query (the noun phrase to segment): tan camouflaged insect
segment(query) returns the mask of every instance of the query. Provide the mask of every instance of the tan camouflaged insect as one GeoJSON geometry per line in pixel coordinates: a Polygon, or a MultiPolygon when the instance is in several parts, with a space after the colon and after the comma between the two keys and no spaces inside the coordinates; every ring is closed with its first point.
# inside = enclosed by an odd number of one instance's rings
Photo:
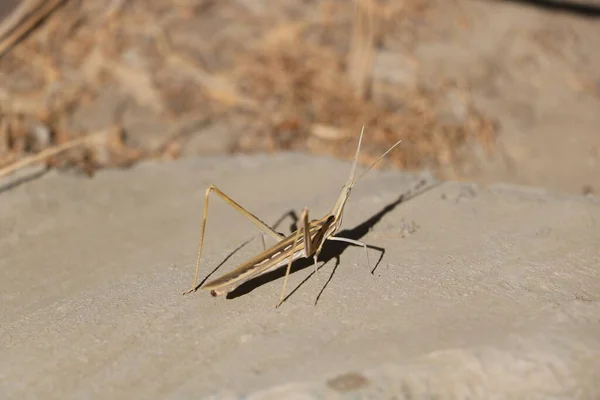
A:
{"type": "Polygon", "coordinates": [[[337,201],[329,213],[320,219],[310,221],[308,216],[309,210],[304,208],[301,215],[299,228],[287,237],[275,231],[224,193],[214,185],[210,185],[206,191],[203,217],[194,278],[192,288],[183,294],[188,294],[197,290],[198,275],[206,224],[209,194],[213,191],[220,196],[223,200],[249,219],[264,232],[277,240],[276,244],[242,264],[230,272],[201,286],[201,290],[210,291],[212,296],[219,296],[229,293],[242,284],[254,278],[270,272],[287,264],[286,272],[280,297],[276,307],[280,306],[284,299],[289,275],[293,261],[300,258],[307,258],[312,256],[316,272],[318,257],[326,240],[347,242],[364,248],[369,262],[366,244],[350,239],[333,236],[340,230],[344,208],[353,187],[358,180],[402,141],[399,141],[378,158],[372,165],[355,180],[355,173],[364,130],[363,126],[359,139],[357,148],[347,183],[343,187],[337,201]]]}

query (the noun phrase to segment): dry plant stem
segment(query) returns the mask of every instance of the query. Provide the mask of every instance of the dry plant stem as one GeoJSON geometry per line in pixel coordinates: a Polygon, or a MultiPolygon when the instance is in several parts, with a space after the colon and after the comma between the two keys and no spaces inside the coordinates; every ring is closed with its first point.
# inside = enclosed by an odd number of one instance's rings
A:
{"type": "Polygon", "coordinates": [[[70,141],[44,150],[36,154],[18,161],[10,165],[0,169],[0,178],[9,175],[17,170],[41,161],[65,151],[81,145],[90,140],[96,135],[81,137],[70,141]]]}
{"type": "MultiPolygon", "coordinates": [[[[0,57],[24,36],[36,26],[39,22],[45,18],[60,5],[66,0],[41,0],[36,3],[33,10],[29,12],[25,12],[21,19],[15,27],[11,27],[7,25],[4,27],[0,27],[0,31],[8,32],[5,37],[0,38],[0,57]]],[[[29,1],[21,4],[23,10],[27,11],[27,7],[31,1],[29,1]]],[[[11,19],[8,23],[15,24],[15,20],[11,19]]]]}
{"type": "Polygon", "coordinates": [[[293,261],[299,258],[305,258],[312,257],[314,267],[317,272],[317,259],[326,240],[342,241],[363,247],[370,267],[366,244],[346,238],[339,238],[334,236],[340,229],[345,205],[356,182],[401,142],[399,141],[390,148],[376,160],[356,179],[355,174],[364,130],[364,126],[360,135],[349,178],[343,187],[337,201],[329,213],[319,220],[308,221],[308,209],[303,208],[300,227],[290,235],[286,237],[276,232],[213,185],[210,185],[206,192],[202,224],[193,283],[191,289],[183,294],[194,292],[198,289],[197,284],[207,217],[209,196],[212,191],[219,195],[222,199],[264,231],[278,241],[276,244],[224,275],[199,287],[200,289],[210,291],[212,296],[219,296],[229,293],[245,282],[287,265],[280,298],[276,306],[279,307],[284,301],[288,279],[293,261]]]}
{"type": "Polygon", "coordinates": [[[206,71],[191,59],[180,54],[174,50],[170,39],[166,31],[162,29],[157,29],[156,34],[157,42],[160,49],[168,64],[173,66],[178,72],[188,76],[205,89],[207,94],[212,98],[228,106],[238,106],[251,111],[256,111],[260,108],[255,100],[239,94],[234,85],[222,78],[217,78],[206,71]]]}
{"type": "Polygon", "coordinates": [[[355,12],[352,39],[349,54],[348,71],[348,75],[350,82],[353,86],[358,97],[364,99],[369,97],[372,75],[372,67],[374,54],[375,28],[375,16],[373,0],[355,0],[355,12]]]}

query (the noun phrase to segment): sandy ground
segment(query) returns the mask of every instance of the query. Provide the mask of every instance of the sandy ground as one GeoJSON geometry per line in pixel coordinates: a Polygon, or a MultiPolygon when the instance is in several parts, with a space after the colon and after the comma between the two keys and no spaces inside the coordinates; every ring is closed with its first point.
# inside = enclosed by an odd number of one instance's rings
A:
{"type": "MultiPolygon", "coordinates": [[[[280,271],[243,287],[228,298],[212,298],[205,292],[181,296],[191,283],[204,191],[208,183],[214,183],[268,223],[274,223],[287,212],[309,206],[315,218],[328,211],[348,173],[349,163],[291,153],[272,156],[206,157],[165,164],[143,163],[128,171],[101,171],[93,180],[53,171],[35,180],[3,189],[0,195],[0,295],[2,300],[0,338],[0,393],[2,398],[201,398],[219,392],[222,398],[236,398],[235,393],[254,393],[253,398],[325,398],[349,397],[402,398],[530,398],[592,399],[600,397],[600,267],[600,199],[502,185],[480,186],[464,183],[436,183],[427,175],[410,175],[392,171],[373,171],[355,187],[345,215],[343,235],[386,250],[371,275],[361,247],[327,246],[321,258],[324,263],[316,276],[309,263],[297,263],[290,278],[289,297],[280,308],[275,309],[282,281],[280,271]]],[[[253,225],[215,198],[211,203],[202,273],[204,277],[244,241],[257,236],[253,225]]],[[[254,240],[234,254],[212,277],[217,276],[260,250],[260,240],[254,240]]],[[[290,222],[285,220],[277,229],[287,234],[290,222]]],[[[369,258],[374,265],[379,252],[372,248],[369,258]]]]}

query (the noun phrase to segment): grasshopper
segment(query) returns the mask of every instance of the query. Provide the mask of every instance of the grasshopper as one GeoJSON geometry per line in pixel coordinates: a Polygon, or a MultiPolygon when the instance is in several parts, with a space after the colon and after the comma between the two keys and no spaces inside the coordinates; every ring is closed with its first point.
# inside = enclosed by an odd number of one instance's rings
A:
{"type": "Polygon", "coordinates": [[[221,296],[234,290],[243,283],[287,265],[280,298],[275,308],[280,306],[284,300],[288,279],[293,261],[300,258],[312,257],[315,270],[317,272],[317,260],[326,240],[345,242],[363,247],[365,251],[367,262],[370,266],[366,244],[351,239],[334,236],[341,227],[344,208],[354,185],[362,177],[402,141],[397,142],[378,158],[355,180],[355,174],[364,131],[364,125],[360,135],[349,178],[330,212],[320,219],[309,221],[309,209],[303,208],[300,219],[300,225],[296,231],[287,236],[277,232],[236,202],[215,186],[211,184],[206,190],[203,216],[194,277],[192,288],[183,295],[197,291],[198,276],[206,225],[209,195],[214,192],[228,204],[250,220],[265,233],[275,239],[277,243],[256,256],[243,263],[232,271],[203,285],[199,289],[209,291],[212,296],[221,296]]]}

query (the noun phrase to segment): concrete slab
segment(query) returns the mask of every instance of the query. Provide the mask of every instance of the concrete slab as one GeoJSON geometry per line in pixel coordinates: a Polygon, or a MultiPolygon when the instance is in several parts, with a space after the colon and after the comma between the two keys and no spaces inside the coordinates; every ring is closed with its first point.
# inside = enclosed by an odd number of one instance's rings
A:
{"type": "MultiPolygon", "coordinates": [[[[355,187],[344,217],[345,235],[386,250],[372,275],[361,247],[329,246],[323,253],[325,264],[315,277],[310,263],[299,263],[290,278],[288,300],[276,310],[283,271],[248,285],[231,298],[212,298],[205,292],[181,296],[191,283],[205,187],[212,182],[269,224],[275,222],[287,212],[309,206],[313,217],[321,217],[333,204],[348,173],[349,163],[298,154],[190,159],[167,164],[146,163],[127,171],[102,171],[91,180],[56,171],[0,192],[0,350],[0,398],[200,398],[215,394],[220,398],[234,398],[246,392],[252,398],[388,398],[392,394],[399,398],[598,398],[600,391],[600,200],[501,185],[486,187],[457,183],[433,185],[428,176],[372,171],[355,187]]],[[[202,274],[208,274],[244,241],[257,235],[253,225],[216,198],[211,202],[202,274]]],[[[234,254],[213,278],[261,250],[260,240],[254,240],[234,254]]],[[[290,223],[287,219],[277,230],[288,233],[290,223]]],[[[371,249],[370,258],[374,264],[379,252],[371,249]]]]}

